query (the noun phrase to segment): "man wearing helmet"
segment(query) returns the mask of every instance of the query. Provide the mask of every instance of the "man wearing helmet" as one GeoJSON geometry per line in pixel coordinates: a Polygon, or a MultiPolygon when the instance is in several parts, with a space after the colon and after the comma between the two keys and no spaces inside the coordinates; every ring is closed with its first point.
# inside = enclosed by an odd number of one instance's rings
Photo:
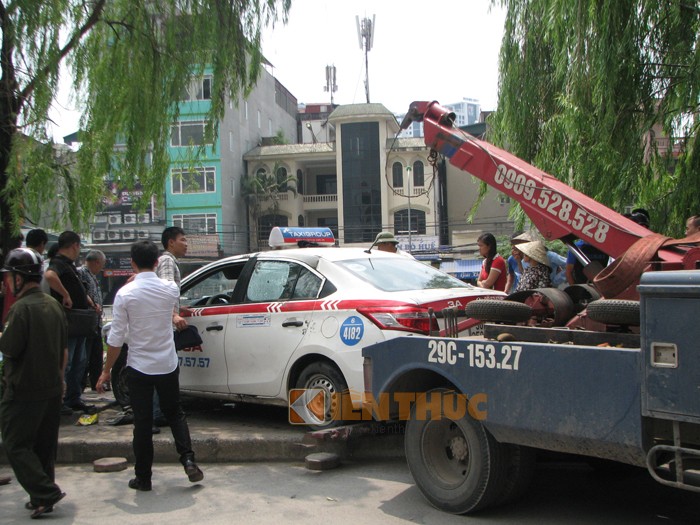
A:
{"type": "Polygon", "coordinates": [[[7,457],[18,481],[31,498],[25,505],[34,518],[53,510],[53,505],[65,496],[55,482],[54,466],[56,457],[61,406],[64,387],[64,369],[67,358],[66,337],[66,318],[62,307],[56,300],[41,292],[42,260],[32,249],[21,248],[10,251],[2,269],[5,286],[18,298],[11,308],[0,339],[0,350],[3,354],[2,395],[0,402],[0,428],[7,457]]]}

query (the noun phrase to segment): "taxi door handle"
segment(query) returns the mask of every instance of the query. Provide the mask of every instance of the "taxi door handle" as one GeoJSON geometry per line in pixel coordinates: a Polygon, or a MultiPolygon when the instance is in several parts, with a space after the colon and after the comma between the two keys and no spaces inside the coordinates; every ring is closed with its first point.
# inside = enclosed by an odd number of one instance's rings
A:
{"type": "Polygon", "coordinates": [[[303,321],[293,320],[287,320],[289,321],[285,321],[282,323],[282,327],[299,327],[303,326],[303,321]]]}
{"type": "Polygon", "coordinates": [[[215,326],[210,326],[206,327],[205,331],[219,331],[223,330],[223,326],[221,325],[213,325],[215,326]]]}

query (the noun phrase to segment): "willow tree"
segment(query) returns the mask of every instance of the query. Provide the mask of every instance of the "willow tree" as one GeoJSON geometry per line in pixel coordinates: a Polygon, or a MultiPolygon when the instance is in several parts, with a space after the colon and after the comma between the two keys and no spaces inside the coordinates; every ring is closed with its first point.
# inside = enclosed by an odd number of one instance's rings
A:
{"type": "Polygon", "coordinates": [[[227,100],[249,92],[257,80],[261,62],[261,31],[263,26],[286,20],[291,0],[0,0],[0,70],[0,223],[3,253],[13,243],[27,214],[36,217],[47,204],[62,198],[62,214],[53,218],[57,225],[68,219],[75,225],[84,224],[94,211],[104,189],[103,177],[111,171],[125,188],[139,181],[146,197],[163,195],[169,160],[167,149],[171,124],[178,116],[178,99],[192,77],[210,71],[214,79],[206,132],[210,140],[217,134],[216,123],[223,114],[227,100]],[[62,63],[72,75],[74,96],[81,108],[81,148],[74,166],[62,162],[47,139],[48,113],[56,97],[62,63]],[[119,144],[120,157],[114,158],[115,144],[119,144]]]}
{"type": "Polygon", "coordinates": [[[697,143],[700,102],[700,6],[696,0],[635,0],[500,0],[507,12],[500,58],[499,96],[498,109],[491,117],[492,131],[491,140],[577,189],[616,210],[629,205],[647,208],[651,213],[653,230],[674,235],[681,235],[686,217],[700,212],[700,147],[697,143]],[[671,139],[681,153],[676,157],[665,155],[655,139],[662,135],[671,139]]]}

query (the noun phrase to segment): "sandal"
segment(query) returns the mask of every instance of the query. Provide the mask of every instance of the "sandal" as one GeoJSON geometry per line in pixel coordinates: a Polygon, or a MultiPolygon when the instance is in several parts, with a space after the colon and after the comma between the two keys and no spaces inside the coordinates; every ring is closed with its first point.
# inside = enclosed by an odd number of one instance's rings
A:
{"type": "Polygon", "coordinates": [[[33,520],[44,514],[52,513],[53,509],[53,506],[66,496],[66,492],[62,492],[58,497],[52,504],[48,505],[39,505],[35,504],[29,501],[24,504],[25,509],[33,511],[30,516],[33,520]]]}
{"type": "Polygon", "coordinates": [[[45,514],[51,513],[53,510],[53,505],[49,505],[47,506],[39,505],[41,506],[36,506],[30,516],[31,519],[36,519],[45,514]]]}

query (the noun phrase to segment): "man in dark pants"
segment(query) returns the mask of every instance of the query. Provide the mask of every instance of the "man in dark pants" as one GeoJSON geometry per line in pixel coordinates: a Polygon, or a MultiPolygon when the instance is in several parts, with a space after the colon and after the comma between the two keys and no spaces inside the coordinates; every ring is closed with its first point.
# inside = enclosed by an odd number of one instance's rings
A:
{"type": "Polygon", "coordinates": [[[87,386],[88,382],[92,390],[96,390],[96,384],[103,367],[103,355],[102,324],[101,320],[103,303],[101,286],[97,276],[104,268],[107,258],[101,250],[90,250],[86,256],[84,266],[78,267],[78,272],[87,291],[88,296],[92,301],[99,316],[98,324],[93,335],[86,338],[85,346],[86,350],[86,366],[82,382],[82,386],[87,386]]]}
{"type": "MultiPolygon", "coordinates": [[[[72,231],[65,231],[60,234],[58,241],[58,252],[51,260],[49,268],[44,275],[51,289],[51,295],[67,308],[82,309],[94,308],[75,266],[75,262],[80,255],[81,241],[79,235],[72,231]]],[[[81,398],[83,377],[86,365],[85,342],[85,336],[69,336],[67,341],[69,355],[66,370],[66,378],[67,388],[61,413],[67,415],[72,414],[74,410],[89,413],[94,413],[95,409],[94,405],[88,405],[81,398]]]]}
{"type": "Polygon", "coordinates": [[[60,419],[60,410],[64,386],[63,375],[67,357],[66,342],[66,318],[62,307],[56,300],[43,293],[39,286],[42,276],[42,260],[33,250],[20,248],[9,252],[3,270],[5,284],[17,298],[11,309],[0,339],[0,350],[3,356],[2,395],[0,403],[0,416],[3,445],[17,479],[30,496],[30,501],[24,506],[32,512],[32,519],[53,510],[53,505],[65,496],[55,482],[55,465],[60,419]]]}
{"type": "Polygon", "coordinates": [[[154,271],[158,258],[158,248],[152,241],[139,241],[131,245],[131,265],[136,275],[133,281],[123,286],[116,295],[113,306],[113,320],[107,341],[108,349],[105,365],[97,385],[98,392],[102,392],[104,383],[112,378],[110,372],[125,342],[129,345],[126,371],[130,397],[134,418],[133,446],[135,458],[135,478],[129,482],[129,487],[136,490],[151,491],[151,481],[153,457],[153,443],[152,436],[153,414],[152,406],[154,390],[158,393],[162,410],[171,429],[180,460],[190,481],[197,482],[203,480],[203,473],[196,465],[186,418],[180,403],[178,361],[172,334],[172,316],[179,299],[179,288],[175,283],[159,279],[154,271]]]}

